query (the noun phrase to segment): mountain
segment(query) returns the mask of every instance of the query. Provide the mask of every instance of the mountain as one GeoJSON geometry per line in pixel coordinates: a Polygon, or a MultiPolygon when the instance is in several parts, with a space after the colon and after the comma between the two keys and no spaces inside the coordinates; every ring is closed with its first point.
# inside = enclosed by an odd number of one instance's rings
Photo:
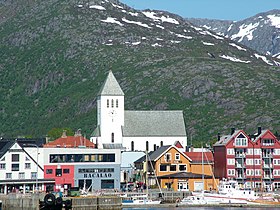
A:
{"type": "Polygon", "coordinates": [[[220,20],[198,19],[186,19],[190,22],[197,26],[206,28],[216,33],[231,39],[241,44],[251,48],[263,54],[271,55],[271,56],[280,58],[280,10],[272,10],[267,12],[261,13],[247,19],[240,21],[224,21],[220,20]]]}
{"type": "Polygon", "coordinates": [[[253,133],[258,125],[275,131],[280,129],[279,115],[280,71],[277,58],[263,55],[242,45],[202,28],[194,26],[177,15],[161,11],[137,11],[115,0],[96,0],[92,1],[70,0],[44,0],[30,1],[7,0],[1,2],[0,11],[5,11],[0,20],[0,48],[1,100],[0,109],[1,119],[0,132],[1,136],[22,136],[26,135],[35,137],[44,136],[50,129],[67,127],[75,130],[81,128],[83,133],[88,136],[96,127],[96,100],[97,94],[109,71],[112,70],[125,94],[125,109],[130,110],[155,110],[160,109],[183,110],[188,134],[193,143],[200,145],[199,141],[206,141],[214,139],[218,132],[228,132],[232,126],[253,133]]]}

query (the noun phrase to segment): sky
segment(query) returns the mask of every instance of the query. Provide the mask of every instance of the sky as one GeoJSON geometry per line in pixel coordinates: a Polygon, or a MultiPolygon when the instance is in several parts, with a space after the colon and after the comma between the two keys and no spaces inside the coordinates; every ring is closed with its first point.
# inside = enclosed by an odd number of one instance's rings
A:
{"type": "Polygon", "coordinates": [[[268,11],[274,9],[280,9],[280,0],[120,0],[121,2],[126,4],[131,7],[142,10],[145,9],[151,9],[162,10],[177,14],[183,17],[188,18],[203,18],[225,20],[236,20],[236,21],[245,19],[255,15],[259,13],[268,11]]]}

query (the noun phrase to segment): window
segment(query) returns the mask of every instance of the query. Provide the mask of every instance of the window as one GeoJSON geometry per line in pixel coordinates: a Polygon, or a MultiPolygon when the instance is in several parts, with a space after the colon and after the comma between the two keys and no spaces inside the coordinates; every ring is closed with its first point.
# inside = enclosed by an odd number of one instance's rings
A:
{"type": "Polygon", "coordinates": [[[109,99],[107,99],[107,108],[109,108],[109,99]]]}
{"type": "Polygon", "coordinates": [[[255,159],[255,165],[260,165],[261,164],[261,160],[259,159],[255,159]]]}
{"type": "Polygon", "coordinates": [[[234,155],[234,149],[227,149],[227,155],[234,155]]]}
{"type": "Polygon", "coordinates": [[[90,158],[89,160],[90,155],[84,155],[84,161],[87,162],[90,160],[90,158]]]}
{"type": "Polygon", "coordinates": [[[19,154],[12,154],[12,162],[19,162],[19,154]]]}
{"type": "Polygon", "coordinates": [[[111,103],[111,107],[114,108],[114,100],[112,98],[111,103]]]}
{"type": "Polygon", "coordinates": [[[23,172],[19,172],[19,179],[25,179],[25,173],[23,172]]]}
{"type": "Polygon", "coordinates": [[[12,179],[12,173],[6,173],[6,179],[12,179]]]}
{"type": "Polygon", "coordinates": [[[180,155],[181,154],[177,153],[175,155],[175,160],[180,160],[180,155]]]}
{"type": "Polygon", "coordinates": [[[186,165],[179,165],[179,171],[186,171],[186,165]]]}
{"type": "Polygon", "coordinates": [[[235,174],[235,169],[228,169],[228,175],[230,176],[234,176],[235,174]]]}
{"type": "Polygon", "coordinates": [[[35,172],[31,172],[31,179],[36,179],[37,177],[37,173],[35,172]]]}
{"type": "Polygon", "coordinates": [[[111,180],[101,180],[101,189],[114,189],[115,188],[114,185],[114,180],[113,179],[111,180]]]}
{"type": "Polygon", "coordinates": [[[165,164],[161,164],[160,167],[160,171],[167,171],[167,165],[165,164]]]}
{"type": "Polygon", "coordinates": [[[25,169],[31,169],[31,163],[25,163],[25,169]]]}
{"type": "Polygon", "coordinates": [[[227,159],[227,165],[235,165],[235,159],[227,159]]]}
{"type": "Polygon", "coordinates": [[[177,169],[176,165],[170,165],[170,171],[176,171],[177,169]]]}
{"type": "Polygon", "coordinates": [[[46,174],[52,174],[53,173],[53,169],[46,169],[46,174]]]}
{"type": "Polygon", "coordinates": [[[114,133],[111,133],[111,142],[114,143],[114,133]]]}
{"type": "Polygon", "coordinates": [[[172,161],[171,160],[171,154],[170,153],[166,153],[164,157],[165,157],[165,161],[168,162],[172,161]]]}
{"type": "Polygon", "coordinates": [[[253,165],[253,159],[246,159],[246,165],[253,165]]]}
{"type": "Polygon", "coordinates": [[[6,164],[5,163],[1,163],[0,165],[0,169],[6,169],[6,164]]]}
{"type": "Polygon", "coordinates": [[[12,171],[19,171],[19,164],[13,164],[11,165],[12,171]]]}
{"type": "Polygon", "coordinates": [[[58,177],[62,176],[62,169],[56,169],[56,174],[54,174],[58,177]]]}
{"type": "Polygon", "coordinates": [[[249,148],[247,150],[247,154],[249,155],[253,155],[253,149],[249,148]]]}
{"type": "Polygon", "coordinates": [[[256,155],[260,155],[261,153],[261,149],[254,149],[254,154],[256,155]]]}
{"type": "Polygon", "coordinates": [[[235,146],[247,146],[247,139],[245,138],[236,138],[235,141],[235,146]]]}
{"type": "Polygon", "coordinates": [[[116,108],[118,108],[118,99],[116,99],[116,108]]]}
{"type": "Polygon", "coordinates": [[[63,174],[69,174],[70,172],[70,170],[68,169],[63,169],[63,174]]]}

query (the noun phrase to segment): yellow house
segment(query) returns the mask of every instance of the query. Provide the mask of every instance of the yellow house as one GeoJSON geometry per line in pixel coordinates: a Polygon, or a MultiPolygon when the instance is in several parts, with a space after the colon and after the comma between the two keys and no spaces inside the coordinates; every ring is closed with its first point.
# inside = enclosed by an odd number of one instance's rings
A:
{"type": "Polygon", "coordinates": [[[217,189],[218,180],[214,179],[212,171],[213,163],[213,156],[211,152],[203,155],[200,151],[200,159],[198,153],[193,152],[189,153],[184,152],[183,149],[172,145],[173,146],[163,146],[158,149],[150,154],[149,155],[150,164],[149,169],[150,175],[153,174],[157,177],[161,188],[165,188],[172,189],[176,191],[189,191],[210,190],[217,189]],[[203,156],[205,158],[203,161],[203,156]],[[153,173],[151,170],[152,167],[153,173]]]}

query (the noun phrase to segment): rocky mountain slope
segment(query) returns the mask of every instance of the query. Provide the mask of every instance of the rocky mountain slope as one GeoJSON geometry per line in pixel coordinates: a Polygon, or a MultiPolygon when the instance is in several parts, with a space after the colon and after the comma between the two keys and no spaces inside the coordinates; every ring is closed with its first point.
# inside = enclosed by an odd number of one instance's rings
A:
{"type": "Polygon", "coordinates": [[[125,108],[133,110],[180,109],[184,110],[185,121],[188,135],[194,143],[211,140],[220,132],[228,132],[231,127],[241,128],[253,133],[258,126],[279,131],[280,125],[279,119],[280,69],[275,65],[280,61],[275,58],[263,55],[207,30],[192,25],[179,16],[161,11],[137,11],[115,0],[97,0],[89,1],[69,0],[6,1],[0,3],[0,11],[14,11],[1,16],[0,31],[0,58],[1,98],[0,111],[1,117],[0,132],[1,136],[13,136],[22,135],[43,136],[51,129],[57,127],[69,127],[74,130],[79,128],[88,136],[96,126],[96,96],[109,70],[113,71],[125,94],[125,108]]]}
{"type": "Polygon", "coordinates": [[[280,10],[272,10],[267,12],[258,14],[254,16],[244,20],[235,22],[233,21],[209,20],[207,19],[188,19],[186,20],[198,26],[206,28],[237,42],[253,49],[263,54],[271,55],[271,56],[280,58],[280,10]]]}

